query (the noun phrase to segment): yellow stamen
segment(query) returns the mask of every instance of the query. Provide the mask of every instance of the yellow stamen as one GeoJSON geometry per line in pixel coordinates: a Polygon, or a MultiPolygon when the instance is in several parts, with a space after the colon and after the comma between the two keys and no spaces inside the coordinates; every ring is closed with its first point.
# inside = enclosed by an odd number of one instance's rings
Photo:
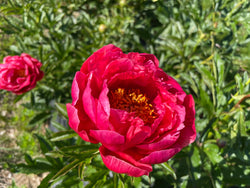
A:
{"type": "Polygon", "coordinates": [[[143,121],[144,121],[145,125],[152,124],[154,121],[158,116],[158,115],[153,106],[150,102],[148,97],[144,94],[142,93],[140,89],[130,89],[118,88],[118,89],[110,91],[110,95],[109,95],[111,107],[114,108],[124,110],[128,112],[134,112],[136,116],[140,117],[143,121]]]}

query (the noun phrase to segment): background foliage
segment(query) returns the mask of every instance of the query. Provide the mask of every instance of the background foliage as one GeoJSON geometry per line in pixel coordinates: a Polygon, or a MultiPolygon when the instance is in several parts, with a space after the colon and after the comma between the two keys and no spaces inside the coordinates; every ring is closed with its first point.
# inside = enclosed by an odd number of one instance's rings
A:
{"type": "MultiPolygon", "coordinates": [[[[1,100],[1,110],[10,115],[0,114],[2,129],[7,129],[10,125],[15,127],[24,134],[16,141],[26,162],[18,165],[7,157],[3,164],[14,172],[33,173],[39,174],[49,172],[47,176],[41,183],[40,187],[151,187],[244,187],[250,184],[250,102],[249,79],[250,65],[250,2],[246,0],[182,0],[176,1],[168,0],[122,0],[118,1],[106,0],[0,0],[0,31],[1,35],[0,52],[0,59],[7,55],[18,55],[25,51],[42,62],[45,76],[35,89],[14,99],[12,103],[21,103],[20,108],[9,108],[13,105],[8,101],[1,100]],[[160,65],[166,72],[177,80],[187,93],[192,93],[196,103],[196,127],[198,132],[196,142],[187,147],[166,163],[159,165],[155,165],[151,177],[131,178],[127,176],[112,173],[104,166],[97,152],[99,145],[91,145],[82,141],[67,125],[67,115],[65,111],[65,103],[70,102],[70,89],[75,72],[80,69],[82,62],[96,50],[109,43],[115,44],[125,52],[135,51],[155,54],[160,61],[160,65]],[[40,145],[40,150],[36,149],[35,145],[40,145]]],[[[4,97],[13,98],[7,91],[0,91],[0,96],[4,97]]]]}

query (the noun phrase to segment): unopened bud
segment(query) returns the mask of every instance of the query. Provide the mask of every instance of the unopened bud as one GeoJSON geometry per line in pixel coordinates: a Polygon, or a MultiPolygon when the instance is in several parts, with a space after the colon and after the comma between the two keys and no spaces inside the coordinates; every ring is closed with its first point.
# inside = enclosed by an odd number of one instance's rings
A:
{"type": "Polygon", "coordinates": [[[119,6],[124,6],[126,4],[126,0],[120,0],[119,4],[121,5],[119,6]]]}
{"type": "Polygon", "coordinates": [[[102,24],[100,24],[98,29],[99,31],[99,32],[103,33],[106,29],[106,25],[102,24]]]}

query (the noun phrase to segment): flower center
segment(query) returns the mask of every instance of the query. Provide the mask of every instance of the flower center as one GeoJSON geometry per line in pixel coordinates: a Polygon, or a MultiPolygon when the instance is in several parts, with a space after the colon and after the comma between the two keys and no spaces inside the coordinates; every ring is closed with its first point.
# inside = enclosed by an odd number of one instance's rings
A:
{"type": "Polygon", "coordinates": [[[118,88],[118,89],[110,91],[110,103],[112,108],[114,108],[124,110],[128,112],[134,112],[136,116],[140,117],[143,121],[144,121],[145,125],[150,124],[152,124],[154,120],[158,117],[158,115],[151,103],[149,101],[148,97],[144,94],[142,93],[140,89],[130,89],[118,88]]]}
{"type": "Polygon", "coordinates": [[[18,77],[25,77],[26,75],[25,74],[25,70],[23,69],[19,70],[18,69],[16,73],[18,77]]]}

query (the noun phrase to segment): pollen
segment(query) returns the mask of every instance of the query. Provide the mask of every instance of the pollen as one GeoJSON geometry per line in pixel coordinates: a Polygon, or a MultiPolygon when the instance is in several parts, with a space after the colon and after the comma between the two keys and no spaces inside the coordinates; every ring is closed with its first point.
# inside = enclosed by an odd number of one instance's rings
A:
{"type": "Polygon", "coordinates": [[[143,120],[145,125],[153,124],[154,120],[158,117],[158,115],[153,106],[150,102],[149,98],[144,94],[142,93],[140,89],[133,89],[135,88],[130,89],[118,88],[118,89],[110,91],[110,96],[109,94],[111,108],[113,108],[127,111],[128,112],[134,112],[136,116],[137,116],[143,120]]]}

